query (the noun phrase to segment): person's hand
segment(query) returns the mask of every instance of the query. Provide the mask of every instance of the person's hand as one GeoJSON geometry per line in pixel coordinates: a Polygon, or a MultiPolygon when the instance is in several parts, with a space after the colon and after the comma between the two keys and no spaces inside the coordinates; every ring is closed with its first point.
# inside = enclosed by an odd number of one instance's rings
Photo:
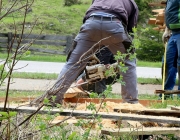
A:
{"type": "Polygon", "coordinates": [[[79,85],[85,82],[84,81],[81,77],[81,79],[77,80],[76,84],[79,89],[83,90],[81,86],[79,85]]]}
{"type": "Polygon", "coordinates": [[[162,36],[162,40],[165,45],[166,41],[167,43],[171,35],[171,30],[169,30],[166,26],[165,31],[162,36]]]}

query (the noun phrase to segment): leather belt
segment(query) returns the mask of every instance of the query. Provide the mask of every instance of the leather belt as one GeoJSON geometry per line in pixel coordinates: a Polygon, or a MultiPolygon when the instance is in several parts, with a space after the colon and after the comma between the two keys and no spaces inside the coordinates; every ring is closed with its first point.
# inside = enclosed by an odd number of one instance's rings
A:
{"type": "Polygon", "coordinates": [[[110,17],[96,16],[92,16],[87,19],[95,20],[108,21],[120,21],[118,18],[114,17],[110,17]]]}

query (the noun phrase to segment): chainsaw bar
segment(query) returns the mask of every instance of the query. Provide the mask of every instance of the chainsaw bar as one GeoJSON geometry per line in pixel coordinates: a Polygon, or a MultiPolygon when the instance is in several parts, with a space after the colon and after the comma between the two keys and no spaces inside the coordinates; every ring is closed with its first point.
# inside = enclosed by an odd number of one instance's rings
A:
{"type": "Polygon", "coordinates": [[[72,88],[80,86],[88,83],[88,81],[84,82],[80,84],[76,84],[69,87],[72,88]]]}

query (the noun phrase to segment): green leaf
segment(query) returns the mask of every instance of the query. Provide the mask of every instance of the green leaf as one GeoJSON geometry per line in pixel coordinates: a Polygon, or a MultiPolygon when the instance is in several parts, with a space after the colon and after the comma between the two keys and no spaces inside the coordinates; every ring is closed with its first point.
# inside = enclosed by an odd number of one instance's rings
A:
{"type": "Polygon", "coordinates": [[[5,117],[9,117],[9,114],[6,112],[0,112],[0,115],[5,117]]]}
{"type": "Polygon", "coordinates": [[[69,136],[68,140],[73,140],[77,133],[75,132],[71,132],[73,133],[69,136]]]}
{"type": "Polygon", "coordinates": [[[17,112],[9,112],[9,117],[12,117],[17,115],[17,112]]]}
{"type": "Polygon", "coordinates": [[[49,103],[49,99],[45,98],[43,101],[44,104],[48,104],[49,103]]]}
{"type": "Polygon", "coordinates": [[[46,124],[43,124],[43,123],[38,127],[42,130],[44,130],[46,128],[46,124]]]}

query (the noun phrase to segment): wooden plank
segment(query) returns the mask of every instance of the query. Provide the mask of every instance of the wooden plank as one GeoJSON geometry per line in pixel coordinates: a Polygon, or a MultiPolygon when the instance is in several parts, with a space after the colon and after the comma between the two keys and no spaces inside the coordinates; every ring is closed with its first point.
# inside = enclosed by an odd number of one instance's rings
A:
{"type": "Polygon", "coordinates": [[[154,27],[153,30],[161,31],[160,30],[160,28],[158,27],[154,27]]]}
{"type": "MultiPolygon", "coordinates": [[[[102,100],[105,102],[109,101],[111,102],[118,103],[122,103],[122,99],[114,99],[108,98],[104,99],[100,98],[65,98],[65,100],[64,98],[65,102],[78,103],[83,103],[90,102],[97,103],[97,104],[102,102],[102,100]]],[[[163,101],[159,100],[139,100],[139,103],[143,105],[144,106],[149,106],[156,103],[160,103],[163,101]]]]}
{"type": "Polygon", "coordinates": [[[8,38],[8,33],[0,33],[0,37],[4,37],[8,38]]]}
{"type": "Polygon", "coordinates": [[[163,29],[163,30],[167,27],[159,25],[158,26],[159,29],[163,29]]]}
{"type": "Polygon", "coordinates": [[[65,55],[65,53],[61,51],[60,53],[60,51],[52,50],[48,50],[36,48],[30,47],[29,50],[31,51],[45,53],[56,54],[65,55]]]}
{"type": "MultiPolygon", "coordinates": [[[[66,41],[68,36],[53,35],[39,35],[37,34],[38,35],[34,34],[27,35],[29,34],[26,34],[22,35],[23,40],[24,39],[30,39],[45,40],[55,40],[60,41],[58,40],[65,41],[66,41]]],[[[0,37],[3,38],[8,38],[8,33],[0,33],[0,37]]],[[[16,38],[20,38],[21,36],[19,33],[18,35],[17,33],[16,38]]],[[[11,35],[14,36],[14,34],[11,35]]]]}
{"type": "Polygon", "coordinates": [[[144,115],[148,115],[159,116],[167,116],[180,117],[180,111],[169,110],[165,109],[151,109],[139,110],[135,110],[131,109],[133,110],[125,109],[119,109],[115,108],[114,111],[117,112],[128,113],[132,113],[144,115]]]}
{"type": "Polygon", "coordinates": [[[155,13],[160,13],[164,12],[165,9],[163,8],[161,9],[155,9],[151,11],[155,13]]]}
{"type": "MultiPolygon", "coordinates": [[[[74,103],[84,103],[88,102],[97,103],[101,103],[102,101],[103,100],[105,102],[109,101],[110,102],[118,103],[122,103],[122,100],[120,99],[114,99],[108,98],[104,99],[104,100],[101,98],[65,98],[64,100],[65,102],[74,103]]],[[[35,97],[27,98],[29,97],[9,97],[8,100],[10,103],[11,101],[18,102],[25,102],[30,101],[35,99],[35,97]]],[[[149,106],[155,104],[162,103],[162,101],[160,100],[139,100],[139,103],[143,105],[144,106],[149,106]]],[[[178,105],[179,101],[177,100],[166,100],[165,102],[168,104],[177,103],[178,105]]],[[[0,102],[4,102],[5,98],[4,97],[0,97],[0,102]]]]}
{"type": "Polygon", "coordinates": [[[165,21],[165,17],[163,16],[158,15],[156,18],[156,20],[159,20],[163,22],[165,21]]]}
{"type": "Polygon", "coordinates": [[[154,2],[152,3],[148,3],[149,6],[166,6],[166,3],[154,2]]]}
{"type": "Polygon", "coordinates": [[[156,22],[156,18],[149,18],[148,23],[149,24],[154,24],[154,26],[156,22]]]}
{"type": "Polygon", "coordinates": [[[155,90],[154,93],[157,94],[161,94],[159,93],[166,94],[180,94],[180,90],[155,90]]]}
{"type": "Polygon", "coordinates": [[[172,106],[171,109],[172,110],[180,111],[180,107],[178,107],[172,106]]]}
{"type": "Polygon", "coordinates": [[[155,25],[162,25],[163,27],[164,23],[164,20],[156,20],[155,25]]]}
{"type": "Polygon", "coordinates": [[[128,121],[126,122],[135,128],[139,128],[143,126],[140,122],[136,121],[128,121]]]}
{"type": "MultiPolygon", "coordinates": [[[[36,40],[32,43],[35,45],[47,45],[52,46],[50,45],[55,46],[66,46],[66,42],[61,42],[63,41],[59,42],[61,41],[54,41],[40,40],[36,40]]],[[[20,44],[21,46],[25,44],[25,43],[29,43],[33,40],[25,39],[27,40],[22,40],[20,44]]],[[[16,41],[14,41],[13,45],[17,45],[19,43],[16,41]]]]}
{"type": "MultiPolygon", "coordinates": [[[[45,35],[31,34],[23,34],[22,38],[24,39],[28,39],[26,38],[30,39],[45,40],[59,40],[66,41],[67,40],[67,36],[53,35],[45,35]]],[[[17,34],[16,37],[19,38],[21,37],[21,34],[17,34]]]]}
{"type": "Polygon", "coordinates": [[[0,38],[0,43],[4,43],[8,44],[8,38],[0,38]]]}
{"type": "MultiPolygon", "coordinates": [[[[95,115],[93,111],[85,111],[73,110],[69,110],[63,109],[65,110],[61,111],[58,109],[52,109],[49,113],[49,110],[44,110],[43,108],[37,112],[39,113],[37,114],[49,114],[53,115],[58,113],[59,114],[63,116],[69,116],[85,118],[90,118],[93,116],[97,117],[100,116],[103,118],[107,119],[124,120],[136,121],[149,122],[167,123],[168,124],[180,124],[180,119],[178,118],[171,117],[157,116],[138,115],[134,114],[121,113],[105,112],[99,112],[96,114],[95,115]]],[[[38,108],[36,107],[25,107],[9,106],[7,110],[12,111],[23,113],[27,113],[30,114],[35,112],[38,108]]],[[[4,106],[1,105],[0,107],[0,111],[2,111],[4,110],[4,106]]]]}
{"type": "MultiPolygon", "coordinates": [[[[66,120],[68,121],[64,121],[68,124],[74,124],[78,123],[78,120],[70,119],[66,120]]],[[[50,123],[52,124],[56,124],[63,121],[64,120],[54,120],[50,123]]]]}
{"type": "MultiPolygon", "coordinates": [[[[108,98],[104,99],[104,100],[101,98],[65,98],[64,100],[65,102],[76,103],[84,103],[88,102],[97,103],[101,103],[102,101],[103,100],[105,102],[109,101],[111,102],[118,103],[122,103],[122,100],[120,99],[114,99],[108,98]]],[[[36,99],[34,98],[36,97],[27,98],[29,97],[9,97],[8,100],[9,102],[13,101],[16,102],[20,101],[21,102],[26,102],[32,100],[36,99]]],[[[151,104],[160,103],[163,101],[159,100],[139,100],[139,103],[145,106],[150,106],[151,104]]],[[[4,97],[0,97],[0,102],[4,102],[5,98],[4,97]]]]}
{"type": "MultiPolygon", "coordinates": [[[[27,97],[9,97],[8,100],[8,102],[27,102],[35,99],[35,97],[29,97],[31,98],[27,97]]],[[[5,100],[5,98],[4,97],[0,97],[0,102],[4,102],[5,100]]]]}
{"type": "Polygon", "coordinates": [[[142,127],[144,128],[134,128],[136,129],[131,128],[127,128],[113,129],[103,129],[101,130],[101,134],[116,136],[127,135],[127,134],[130,135],[152,135],[167,134],[178,134],[180,132],[180,128],[178,128],[172,127],[174,128],[165,127],[161,128],[163,127],[154,127],[146,128],[142,127]]]}

